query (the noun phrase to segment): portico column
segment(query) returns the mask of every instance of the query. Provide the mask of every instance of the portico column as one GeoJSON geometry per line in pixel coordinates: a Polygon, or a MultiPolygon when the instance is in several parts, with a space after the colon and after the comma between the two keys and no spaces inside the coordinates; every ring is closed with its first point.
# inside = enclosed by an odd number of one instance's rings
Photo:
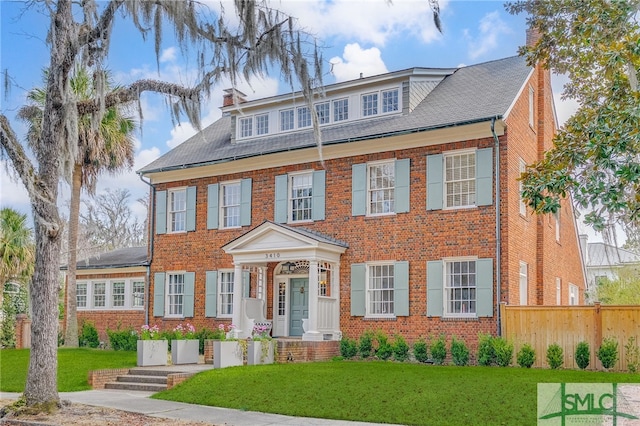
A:
{"type": "Polygon", "coordinates": [[[307,330],[303,335],[303,340],[322,340],[322,337],[318,330],[318,298],[319,286],[318,261],[309,261],[309,284],[308,313],[307,330]]]}
{"type": "Polygon", "coordinates": [[[242,289],[242,264],[238,263],[234,263],[234,276],[233,299],[233,308],[232,323],[235,327],[232,337],[237,338],[241,337],[243,324],[242,323],[243,313],[241,312],[242,308],[242,298],[243,294],[242,289]]]}
{"type": "Polygon", "coordinates": [[[336,301],[334,306],[333,319],[332,324],[334,324],[335,329],[333,339],[340,340],[342,336],[340,325],[340,263],[336,262],[331,265],[331,295],[336,301]]]}

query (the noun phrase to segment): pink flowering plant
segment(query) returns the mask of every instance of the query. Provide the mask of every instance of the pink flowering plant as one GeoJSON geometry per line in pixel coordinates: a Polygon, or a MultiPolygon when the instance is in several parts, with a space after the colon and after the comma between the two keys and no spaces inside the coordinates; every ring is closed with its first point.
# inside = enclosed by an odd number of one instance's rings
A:
{"type": "Polygon", "coordinates": [[[252,335],[252,339],[255,340],[269,340],[272,338],[269,334],[269,329],[267,326],[263,325],[256,324],[253,328],[252,335]]]}
{"type": "Polygon", "coordinates": [[[141,340],[159,340],[160,338],[159,327],[156,325],[150,326],[146,324],[141,326],[140,336],[139,334],[141,340]]]}
{"type": "Polygon", "coordinates": [[[192,324],[188,323],[182,324],[178,324],[173,330],[175,337],[175,339],[179,340],[186,339],[188,340],[196,338],[196,332],[195,328],[192,324]]]}

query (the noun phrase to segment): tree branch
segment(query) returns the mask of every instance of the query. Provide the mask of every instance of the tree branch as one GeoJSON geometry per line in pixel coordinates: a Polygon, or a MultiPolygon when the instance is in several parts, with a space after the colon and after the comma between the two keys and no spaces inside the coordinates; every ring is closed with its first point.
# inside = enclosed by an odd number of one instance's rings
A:
{"type": "Polygon", "coordinates": [[[91,30],[80,34],[79,39],[79,45],[89,45],[103,38],[107,31],[111,26],[117,9],[123,4],[124,0],[112,0],[107,5],[95,27],[91,30]]]}

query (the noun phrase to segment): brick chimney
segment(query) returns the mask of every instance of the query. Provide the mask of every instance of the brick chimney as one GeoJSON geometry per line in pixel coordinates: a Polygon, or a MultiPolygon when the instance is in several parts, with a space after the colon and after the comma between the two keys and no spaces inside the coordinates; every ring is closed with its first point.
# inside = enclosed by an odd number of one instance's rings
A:
{"type": "Polygon", "coordinates": [[[224,89],[223,102],[223,107],[231,106],[240,104],[246,102],[246,95],[240,91],[234,88],[224,89]]]}
{"type": "Polygon", "coordinates": [[[533,47],[537,43],[541,36],[537,29],[530,27],[529,26],[526,30],[526,46],[529,47],[533,47]]]}

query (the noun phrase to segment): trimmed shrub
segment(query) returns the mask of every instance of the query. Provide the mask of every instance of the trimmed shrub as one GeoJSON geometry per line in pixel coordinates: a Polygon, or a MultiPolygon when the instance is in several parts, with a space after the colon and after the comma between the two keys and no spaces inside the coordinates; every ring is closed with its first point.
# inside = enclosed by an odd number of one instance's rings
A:
{"type": "Polygon", "coordinates": [[[446,347],[446,340],[444,335],[442,335],[438,338],[431,341],[431,356],[434,364],[439,365],[443,364],[447,354],[446,347]]]}
{"type": "Polygon", "coordinates": [[[427,349],[427,342],[422,338],[413,343],[413,354],[417,362],[425,363],[429,361],[427,349]]]}
{"type": "Polygon", "coordinates": [[[520,349],[517,355],[517,362],[520,367],[525,368],[531,368],[535,361],[535,351],[531,345],[526,342],[520,349]]]}
{"type": "Polygon", "coordinates": [[[360,353],[360,355],[363,359],[372,356],[373,352],[373,340],[374,336],[372,332],[369,330],[360,336],[358,348],[360,353]]]}
{"type": "Polygon", "coordinates": [[[107,330],[107,334],[109,339],[109,344],[111,348],[116,351],[137,351],[137,346],[138,334],[133,328],[129,328],[122,330],[107,330]]]}
{"type": "Polygon", "coordinates": [[[625,347],[625,356],[628,370],[632,373],[636,373],[640,368],[640,348],[636,342],[636,338],[634,336],[630,336],[625,347]]]}
{"type": "Polygon", "coordinates": [[[478,365],[485,366],[489,366],[495,363],[495,354],[492,342],[493,338],[490,334],[479,333],[478,338],[478,365]]]}
{"type": "Polygon", "coordinates": [[[468,365],[469,359],[469,350],[465,342],[461,340],[457,340],[453,335],[451,343],[451,353],[454,364],[458,366],[464,366],[468,365]]]}
{"type": "Polygon", "coordinates": [[[79,337],[79,346],[84,347],[97,348],[100,344],[97,330],[92,322],[84,321],[81,327],[81,331],[79,337]]]}
{"type": "Polygon", "coordinates": [[[564,361],[563,350],[557,343],[553,343],[547,348],[547,352],[546,356],[548,365],[552,369],[557,369],[561,367],[564,361]]]}
{"type": "Polygon", "coordinates": [[[618,358],[618,342],[613,338],[605,338],[597,352],[597,356],[600,361],[605,369],[609,369],[614,366],[618,358]]]}
{"type": "Polygon", "coordinates": [[[393,355],[395,360],[401,362],[406,361],[409,357],[409,346],[403,337],[398,334],[395,338],[392,348],[393,348],[393,355]]]}
{"type": "Polygon", "coordinates": [[[502,337],[497,337],[492,339],[492,344],[495,356],[495,361],[497,365],[502,367],[506,367],[510,365],[512,361],[514,348],[513,344],[506,339],[502,337]]]}
{"type": "Polygon", "coordinates": [[[387,360],[391,357],[393,353],[393,349],[392,345],[388,342],[388,338],[383,331],[379,331],[376,335],[376,339],[378,344],[376,351],[376,355],[379,359],[383,360],[387,360]]]}
{"type": "Polygon", "coordinates": [[[588,342],[584,341],[580,341],[576,347],[575,354],[575,361],[579,368],[583,370],[587,368],[590,362],[590,350],[588,342]]]}
{"type": "Polygon", "coordinates": [[[341,356],[345,359],[351,359],[357,355],[358,349],[357,343],[355,339],[350,339],[344,336],[340,342],[340,350],[341,356]]]}
{"type": "Polygon", "coordinates": [[[215,339],[220,340],[224,334],[221,330],[217,329],[215,330],[203,328],[200,331],[196,332],[196,337],[199,341],[199,354],[202,355],[204,354],[204,346],[205,340],[211,340],[215,339]]]}
{"type": "Polygon", "coordinates": [[[12,302],[12,296],[5,292],[2,304],[2,320],[0,323],[0,348],[15,348],[16,344],[16,311],[15,306],[12,302]]]}

